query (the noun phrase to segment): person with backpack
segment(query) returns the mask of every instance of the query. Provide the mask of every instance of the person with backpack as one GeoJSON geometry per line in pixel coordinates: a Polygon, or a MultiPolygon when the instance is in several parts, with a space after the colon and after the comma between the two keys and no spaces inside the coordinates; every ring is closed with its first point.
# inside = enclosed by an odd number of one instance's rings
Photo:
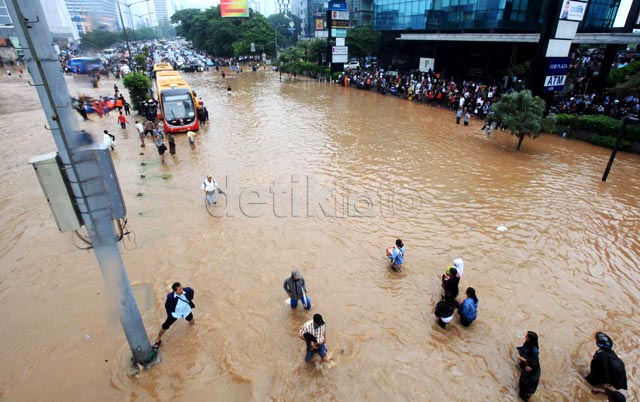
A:
{"type": "Polygon", "coordinates": [[[153,347],[157,349],[161,343],[161,338],[165,332],[169,329],[171,325],[179,319],[184,319],[189,322],[190,325],[194,325],[195,321],[192,312],[195,307],[193,302],[194,294],[194,290],[189,287],[183,287],[179,282],[175,282],[172,286],[172,292],[168,293],[165,304],[165,309],[167,313],[167,317],[161,328],[155,341],[153,347]]]}
{"type": "Polygon", "coordinates": [[[442,277],[442,282],[441,287],[443,288],[445,295],[454,300],[458,296],[459,290],[459,285],[460,277],[458,273],[457,269],[452,267],[448,271],[449,275],[443,274],[442,277]]]}
{"type": "Polygon", "coordinates": [[[624,364],[612,349],[613,347],[613,341],[609,336],[602,332],[595,333],[595,340],[598,348],[593,357],[590,366],[590,372],[584,379],[592,385],[608,384],[617,389],[627,389],[627,383],[626,370],[624,364]]]}
{"type": "Polygon", "coordinates": [[[397,239],[394,247],[390,251],[390,253],[388,253],[388,257],[391,261],[391,265],[390,267],[393,271],[398,272],[402,272],[402,266],[404,259],[405,252],[405,248],[404,244],[401,239],[397,239]]]}

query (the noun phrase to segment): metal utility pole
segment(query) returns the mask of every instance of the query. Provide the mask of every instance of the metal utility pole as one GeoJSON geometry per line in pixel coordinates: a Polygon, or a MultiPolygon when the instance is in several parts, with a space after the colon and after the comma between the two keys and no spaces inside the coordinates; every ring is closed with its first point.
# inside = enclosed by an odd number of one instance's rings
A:
{"type": "Polygon", "coordinates": [[[83,147],[75,129],[77,118],[70,104],[70,96],[56,55],[52,46],[52,38],[40,0],[8,0],[7,6],[24,52],[26,61],[57,148],[59,165],[68,179],[69,192],[80,219],[80,224],[84,224],[110,294],[119,313],[119,317],[136,363],[147,365],[157,356],[149,341],[117,244],[113,217],[125,214],[123,201],[118,204],[114,192],[120,191],[114,169],[108,170],[104,163],[112,166],[110,155],[104,146],[83,147]],[[106,183],[115,183],[115,187],[108,188],[106,183]]]}
{"type": "Polygon", "coordinates": [[[122,14],[120,3],[119,1],[116,1],[118,7],[118,11],[122,25],[123,29],[123,33],[125,41],[127,47],[127,51],[129,55],[129,62],[132,63],[132,54],[130,48],[129,42],[127,36],[126,29],[124,21],[122,14]]]}
{"type": "Polygon", "coordinates": [[[626,131],[626,127],[628,123],[638,123],[639,119],[633,116],[625,116],[623,119],[622,124],[615,142],[609,161],[607,165],[604,173],[602,179],[603,182],[606,182],[607,179],[614,161],[618,150],[625,132],[626,131]]]}

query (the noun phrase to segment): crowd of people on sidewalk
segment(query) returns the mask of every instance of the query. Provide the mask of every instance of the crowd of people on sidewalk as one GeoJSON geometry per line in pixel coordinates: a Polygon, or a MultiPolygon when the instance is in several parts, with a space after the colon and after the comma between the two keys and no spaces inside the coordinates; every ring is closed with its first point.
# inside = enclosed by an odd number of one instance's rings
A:
{"type": "MultiPolygon", "coordinates": [[[[524,89],[521,79],[516,76],[488,80],[474,79],[456,80],[433,71],[410,70],[405,72],[399,71],[388,71],[378,68],[373,70],[349,69],[339,76],[338,82],[346,87],[352,87],[364,90],[374,90],[380,94],[396,96],[414,102],[451,109],[461,114],[457,117],[465,116],[465,123],[472,115],[482,120],[488,115],[492,104],[498,101],[503,94],[516,90],[524,89]]],[[[602,52],[589,53],[585,50],[573,49],[570,55],[570,83],[565,90],[555,96],[550,105],[550,111],[557,113],[564,113],[580,115],[596,114],[618,118],[631,114],[640,115],[640,98],[631,94],[618,98],[605,93],[599,96],[593,88],[594,79],[602,61],[602,52]]],[[[612,68],[620,68],[636,60],[632,57],[619,57],[612,68]]]]}

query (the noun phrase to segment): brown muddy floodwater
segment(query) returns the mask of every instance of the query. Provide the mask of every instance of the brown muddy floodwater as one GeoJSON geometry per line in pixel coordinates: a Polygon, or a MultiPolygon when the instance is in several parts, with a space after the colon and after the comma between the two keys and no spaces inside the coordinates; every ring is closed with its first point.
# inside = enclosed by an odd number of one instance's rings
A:
{"type": "MultiPolygon", "coordinates": [[[[1,213],[0,293],[5,306],[0,336],[0,401],[516,401],[518,372],[514,363],[514,347],[521,344],[527,329],[540,335],[542,376],[534,401],[595,401],[583,379],[595,348],[593,333],[607,331],[627,368],[630,400],[638,398],[640,347],[640,246],[639,235],[640,157],[619,153],[607,184],[600,181],[610,150],[549,135],[525,140],[522,152],[515,152],[515,138],[501,131],[486,139],[475,120],[469,127],[454,124],[454,114],[386,96],[301,79],[279,82],[277,74],[262,70],[222,78],[214,72],[184,75],[209,108],[211,121],[197,136],[197,150],[191,151],[183,134],[177,137],[177,156],[162,165],[151,143],[142,151],[132,125],[125,133],[117,127],[115,116],[84,125],[95,134],[108,127],[118,138],[113,156],[127,204],[132,236],[120,247],[151,339],[166,316],[163,305],[168,286],[177,280],[196,289],[195,327],[178,322],[163,336],[162,363],[136,376],[127,376],[128,347],[116,315],[110,310],[103,281],[94,254],[74,248],[70,234],[58,233],[28,159],[55,149],[33,88],[15,76],[2,78],[0,129],[1,213]],[[456,256],[466,262],[460,288],[475,287],[480,301],[478,319],[467,329],[454,322],[445,331],[436,326],[433,308],[440,295],[440,276],[456,256]],[[325,316],[331,364],[303,363],[304,345],[296,333],[315,311],[325,316]],[[291,311],[281,284],[293,268],[303,271],[314,309],[291,311]],[[229,205],[223,202],[209,216],[199,186],[209,172],[227,189],[229,205]],[[383,250],[399,236],[406,244],[405,272],[390,273],[383,250]]],[[[111,94],[112,81],[103,81],[103,95],[111,94]]],[[[69,78],[72,95],[79,92],[69,78]]]]}

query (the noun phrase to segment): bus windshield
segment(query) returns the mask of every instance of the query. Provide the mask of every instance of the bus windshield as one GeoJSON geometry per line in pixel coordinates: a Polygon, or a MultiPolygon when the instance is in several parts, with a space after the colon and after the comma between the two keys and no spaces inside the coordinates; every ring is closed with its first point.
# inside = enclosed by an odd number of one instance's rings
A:
{"type": "Polygon", "coordinates": [[[162,103],[166,120],[171,121],[179,119],[193,119],[195,115],[195,112],[192,99],[189,93],[180,94],[162,95],[162,103]]]}

